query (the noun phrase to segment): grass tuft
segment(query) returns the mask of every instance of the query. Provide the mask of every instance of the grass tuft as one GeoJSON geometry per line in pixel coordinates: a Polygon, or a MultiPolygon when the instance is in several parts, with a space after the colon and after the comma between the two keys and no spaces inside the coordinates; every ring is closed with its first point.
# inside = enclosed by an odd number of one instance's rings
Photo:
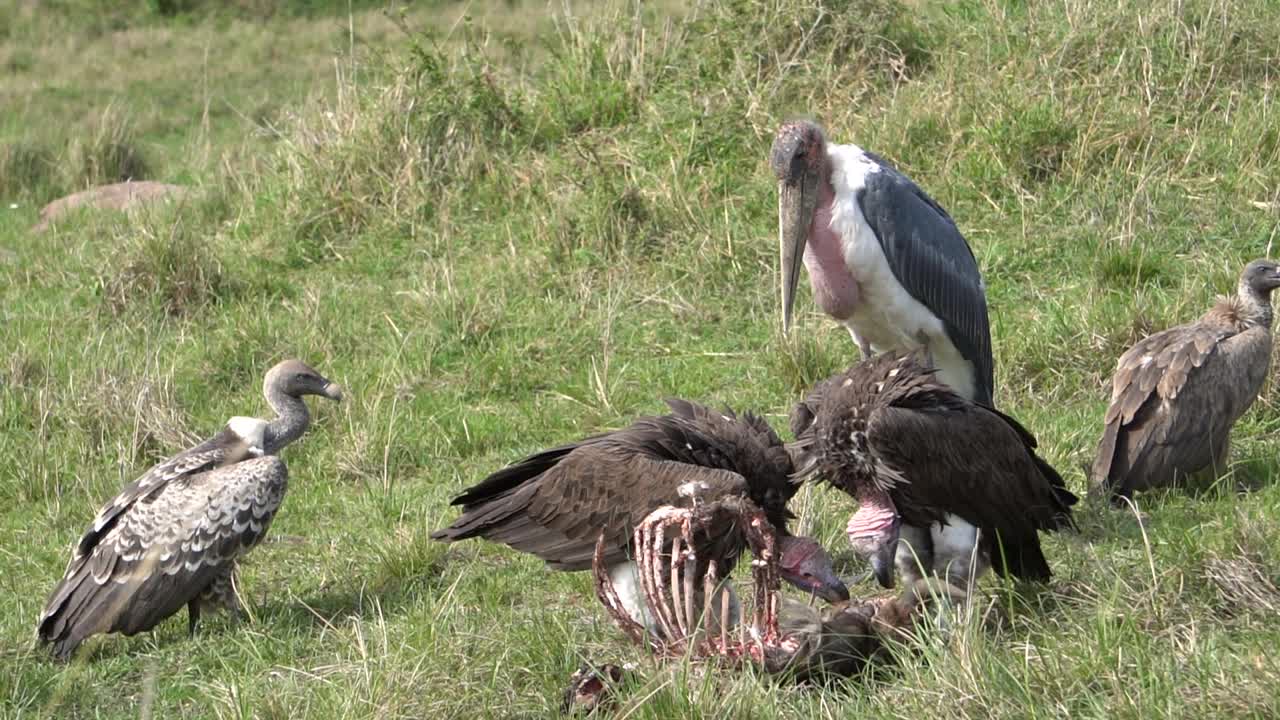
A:
{"type": "MultiPolygon", "coordinates": [[[[0,120],[0,462],[0,716],[543,717],[554,712],[569,674],[582,662],[638,662],[638,677],[620,694],[626,717],[1207,717],[1280,715],[1276,556],[1278,391],[1272,382],[1233,433],[1232,472],[1202,490],[1143,493],[1134,514],[1081,503],[1078,532],[1044,539],[1055,579],[1040,589],[988,578],[950,633],[929,633],[902,651],[891,671],[805,689],[755,673],[651,662],[610,627],[584,574],[550,573],[539,560],[480,542],[446,548],[427,536],[454,517],[449,498],[499,467],[539,449],[624,425],[672,395],[761,413],[782,430],[792,403],[815,382],[859,357],[847,333],[800,295],[790,336],[778,334],[776,187],[764,161],[777,124],[798,114],[822,120],[833,138],[887,156],[951,212],[982,266],[991,314],[998,405],[1024,423],[1075,492],[1083,493],[1117,356],[1142,336],[1198,317],[1277,236],[1275,93],[1280,18],[1265,0],[1185,0],[1146,4],[747,0],[554,6],[532,1],[418,4],[386,14],[361,2],[56,2],[0,13],[0,94],[14,110],[0,120]],[[143,636],[104,638],[90,662],[61,668],[31,648],[31,624],[74,542],[101,503],[154,462],[238,415],[264,415],[261,372],[283,357],[300,357],[349,389],[341,406],[316,401],[308,435],[285,451],[291,489],[267,539],[241,568],[251,621],[215,621],[193,641],[180,617],[143,636]],[[123,215],[78,214],[49,233],[29,233],[47,199],[121,176],[149,177],[194,189],[179,202],[123,215]]],[[[805,531],[827,543],[846,577],[860,574],[843,534],[852,501],[816,485],[796,505],[805,531]]]]}
{"type": "Polygon", "coordinates": [[[119,315],[140,303],[157,305],[170,316],[182,317],[207,308],[214,303],[231,299],[241,290],[244,284],[229,276],[208,239],[184,217],[180,211],[168,218],[158,213],[142,223],[118,230],[116,236],[120,248],[113,261],[97,279],[104,307],[113,315],[119,315]]]}

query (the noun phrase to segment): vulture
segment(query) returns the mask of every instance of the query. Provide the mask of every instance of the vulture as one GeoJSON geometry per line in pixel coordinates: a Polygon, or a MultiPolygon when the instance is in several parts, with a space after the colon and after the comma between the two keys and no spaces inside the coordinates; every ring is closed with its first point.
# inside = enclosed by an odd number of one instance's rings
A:
{"type": "Polygon", "coordinates": [[[1120,357],[1112,382],[1112,394],[1091,475],[1093,493],[1107,495],[1114,504],[1121,504],[1136,491],[1174,484],[1182,478],[1205,471],[1218,472],[1226,468],[1230,429],[1256,398],[1269,369],[1272,346],[1270,293],[1280,285],[1280,265],[1262,258],[1247,264],[1239,280],[1236,296],[1222,298],[1198,321],[1168,329],[1141,340],[1120,357]]]}
{"type": "MultiPolygon", "coordinates": [[[[780,569],[781,576],[799,588],[830,599],[848,598],[847,589],[835,575],[807,562],[812,554],[786,551],[802,541],[786,533],[787,503],[798,489],[790,477],[793,467],[787,447],[763,419],[748,413],[718,412],[686,400],[670,399],[670,414],[640,418],[628,427],[536,453],[493,474],[452,501],[463,513],[449,526],[431,533],[435,540],[451,542],[480,537],[538,556],[556,571],[591,570],[599,542],[601,559],[630,616],[656,634],[661,632],[643,610],[632,543],[634,529],[652,512],[667,505],[676,508],[744,496],[762,508],[780,538],[780,553],[797,561],[780,569]]],[[[703,575],[712,561],[726,577],[746,545],[742,532],[713,523],[698,528],[697,575],[703,575]]]]}
{"type": "Polygon", "coordinates": [[[867,559],[881,586],[893,587],[895,569],[911,582],[933,573],[964,589],[990,566],[999,574],[1034,580],[1048,580],[1051,571],[1040,547],[1038,532],[1072,526],[1071,507],[1077,500],[1054,469],[1035,453],[1036,441],[1017,421],[1001,412],[967,400],[937,378],[932,369],[921,363],[916,352],[882,353],[820,383],[791,414],[798,454],[804,458],[798,477],[817,475],[856,498],[860,506],[845,528],[856,553],[867,559]],[[913,532],[917,528],[931,528],[929,532],[913,532]]]}
{"type": "Polygon", "coordinates": [[[783,331],[789,328],[801,263],[807,268],[816,303],[827,314],[846,326],[866,359],[874,352],[924,348],[940,379],[965,398],[991,406],[994,367],[984,286],[974,254],[949,214],[924,191],[884,159],[855,145],[828,144],[822,128],[810,121],[795,121],[782,124],[771,147],[770,164],[779,184],[779,228],[783,331]]]}
{"type": "Polygon", "coordinates": [[[59,660],[67,660],[86,638],[96,634],[117,632],[130,635],[148,631],[186,605],[189,617],[189,632],[194,633],[202,611],[227,610],[238,615],[241,611],[236,595],[236,563],[263,538],[283,498],[287,483],[287,467],[276,454],[306,431],[311,417],[301,396],[310,394],[341,400],[342,389],[299,360],[285,360],[265,374],[264,395],[277,416],[272,421],[235,416],[211,439],[158,463],[106,504],[75,547],[65,574],[48,599],[38,621],[37,636],[59,660]]]}

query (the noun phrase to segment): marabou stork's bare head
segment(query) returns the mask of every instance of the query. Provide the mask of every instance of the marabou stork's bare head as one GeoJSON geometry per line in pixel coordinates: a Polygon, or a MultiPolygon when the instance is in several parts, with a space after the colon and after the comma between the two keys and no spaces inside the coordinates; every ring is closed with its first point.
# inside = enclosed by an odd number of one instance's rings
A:
{"type": "Polygon", "coordinates": [[[830,165],[827,157],[825,136],[821,127],[810,121],[790,121],[782,125],[775,136],[770,155],[770,165],[779,183],[779,238],[781,259],[783,322],[783,332],[789,331],[796,287],[807,241],[823,185],[829,183],[830,165]]]}

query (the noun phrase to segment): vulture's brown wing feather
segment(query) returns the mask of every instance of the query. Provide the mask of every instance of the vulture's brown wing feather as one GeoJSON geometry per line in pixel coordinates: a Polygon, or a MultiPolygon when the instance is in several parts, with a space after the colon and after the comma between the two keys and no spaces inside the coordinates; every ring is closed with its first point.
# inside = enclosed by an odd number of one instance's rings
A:
{"type": "Polygon", "coordinates": [[[1271,348],[1270,333],[1260,326],[1237,333],[1231,327],[1199,324],[1174,328],[1147,339],[1122,357],[1115,376],[1112,402],[1092,472],[1095,487],[1118,496],[1161,485],[1210,466],[1225,456],[1230,428],[1256,398],[1269,367],[1271,348]]]}
{"type": "Polygon", "coordinates": [[[745,482],[741,475],[730,471],[651,457],[634,451],[622,451],[611,443],[594,443],[574,450],[537,480],[510,494],[465,514],[448,529],[450,539],[481,536],[539,556],[554,568],[566,570],[589,569],[597,537],[603,532],[606,539],[606,562],[612,564],[627,559],[633,528],[653,510],[664,505],[687,506],[688,500],[679,496],[678,487],[691,482],[705,484],[704,499],[745,494],[745,482]]]}
{"type": "Polygon", "coordinates": [[[192,474],[167,482],[122,510],[91,551],[56,588],[40,619],[38,634],[44,642],[53,643],[55,655],[66,659],[87,636],[103,632],[137,633],[149,629],[183,607],[216,577],[261,540],[282,500],[287,480],[287,468],[278,457],[268,456],[192,474]]]}
{"type": "Polygon", "coordinates": [[[500,471],[463,495],[469,499],[461,516],[450,526],[432,533],[433,538],[450,542],[480,536],[537,555],[559,570],[581,570],[590,567],[594,545],[601,532],[605,532],[608,563],[626,559],[634,526],[652,511],[664,505],[688,505],[677,489],[690,482],[700,487],[700,497],[709,502],[725,497],[747,495],[765,510],[777,528],[786,525],[786,504],[797,488],[788,480],[792,465],[782,442],[764,420],[749,414],[739,416],[728,410],[718,411],[673,398],[670,415],[642,418],[627,428],[541,453],[500,471]]]}
{"type": "Polygon", "coordinates": [[[921,408],[881,407],[872,412],[867,432],[868,442],[875,457],[907,480],[896,484],[891,492],[905,524],[921,527],[944,520],[947,512],[958,516],[982,530],[990,542],[998,539],[1003,546],[1003,554],[993,546],[992,559],[995,569],[1031,579],[1048,578],[1049,568],[1040,549],[1037,531],[1056,529],[1070,525],[1070,505],[1076,501],[1054,469],[1036,455],[1026,429],[981,406],[966,403],[921,408]]]}

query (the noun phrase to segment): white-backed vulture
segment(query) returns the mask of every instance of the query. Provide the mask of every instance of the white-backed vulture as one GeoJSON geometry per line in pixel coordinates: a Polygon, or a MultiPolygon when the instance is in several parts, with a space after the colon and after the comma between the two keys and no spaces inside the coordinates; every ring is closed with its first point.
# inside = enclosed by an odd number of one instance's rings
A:
{"type": "Polygon", "coordinates": [[[137,634],[148,630],[186,606],[189,614],[189,631],[194,633],[202,610],[240,610],[235,591],[237,561],[262,540],[285,494],[288,470],[276,453],[305,432],[311,417],[301,396],[311,394],[341,400],[341,388],[298,360],[287,360],[270,369],[264,380],[264,395],[277,416],[271,421],[234,416],[216,436],[154,466],[105,505],[77,544],[63,578],[47,600],[38,622],[37,637],[60,659],[68,659],[86,638],[99,633],[137,634]]]}
{"type": "Polygon", "coordinates": [[[1231,428],[1257,397],[1269,369],[1272,346],[1270,293],[1280,285],[1280,266],[1269,260],[1255,260],[1244,267],[1235,297],[1225,297],[1197,321],[1158,332],[1138,342],[1120,357],[1112,382],[1111,402],[1104,419],[1105,425],[1091,473],[1092,489],[1118,504],[1138,491],[1175,484],[1182,478],[1204,471],[1222,472],[1226,468],[1231,428]]]}

